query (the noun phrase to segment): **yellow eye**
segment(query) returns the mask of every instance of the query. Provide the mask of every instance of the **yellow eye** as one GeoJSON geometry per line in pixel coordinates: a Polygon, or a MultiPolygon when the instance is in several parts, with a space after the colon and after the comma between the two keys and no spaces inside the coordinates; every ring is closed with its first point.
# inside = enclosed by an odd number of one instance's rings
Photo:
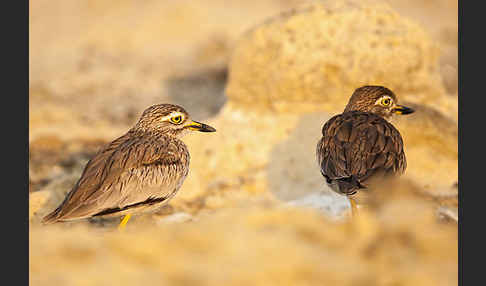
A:
{"type": "Polygon", "coordinates": [[[391,103],[391,99],[388,97],[386,97],[381,100],[381,104],[386,107],[387,105],[388,107],[391,103]]]}
{"type": "Polygon", "coordinates": [[[180,115],[176,116],[172,117],[171,116],[170,121],[175,124],[179,124],[181,123],[183,118],[181,117],[183,116],[180,115]]]}

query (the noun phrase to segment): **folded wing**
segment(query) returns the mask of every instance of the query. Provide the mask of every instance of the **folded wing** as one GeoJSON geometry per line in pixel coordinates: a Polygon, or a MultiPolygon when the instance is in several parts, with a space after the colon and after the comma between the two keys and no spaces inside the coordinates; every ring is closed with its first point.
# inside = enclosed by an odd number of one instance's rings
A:
{"type": "Polygon", "coordinates": [[[401,136],[394,126],[382,118],[373,114],[354,111],[334,116],[324,125],[322,131],[323,136],[317,146],[317,158],[322,174],[330,185],[334,185],[342,193],[351,194],[355,193],[369,177],[377,173],[390,174],[396,174],[403,173],[406,168],[406,160],[401,136]]]}

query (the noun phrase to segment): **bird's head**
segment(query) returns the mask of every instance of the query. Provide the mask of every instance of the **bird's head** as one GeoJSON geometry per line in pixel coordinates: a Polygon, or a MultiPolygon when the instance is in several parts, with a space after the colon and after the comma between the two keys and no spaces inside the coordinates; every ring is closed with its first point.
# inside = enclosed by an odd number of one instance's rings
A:
{"type": "Polygon", "coordinates": [[[415,111],[407,106],[398,105],[396,95],[392,91],[385,87],[381,86],[362,86],[364,87],[357,88],[352,95],[344,111],[344,112],[353,111],[359,111],[373,113],[386,119],[390,119],[392,115],[398,114],[401,115],[411,114],[415,111]]]}
{"type": "Polygon", "coordinates": [[[210,132],[215,132],[216,129],[206,124],[191,120],[190,115],[180,106],[169,104],[157,104],[149,107],[144,111],[136,125],[132,128],[136,131],[149,132],[159,132],[171,136],[177,137],[179,138],[191,131],[210,132]]]}

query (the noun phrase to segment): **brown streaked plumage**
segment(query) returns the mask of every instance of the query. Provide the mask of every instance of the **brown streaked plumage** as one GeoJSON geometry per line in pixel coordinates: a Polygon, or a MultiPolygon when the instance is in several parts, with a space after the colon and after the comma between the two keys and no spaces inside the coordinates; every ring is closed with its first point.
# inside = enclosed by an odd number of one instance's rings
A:
{"type": "Polygon", "coordinates": [[[316,151],[318,163],[322,174],[325,178],[328,185],[335,191],[349,196],[356,194],[359,189],[366,188],[366,182],[373,177],[402,174],[405,170],[407,165],[402,138],[398,130],[387,120],[394,114],[409,114],[415,112],[410,108],[398,105],[396,95],[390,90],[381,86],[364,86],[355,90],[342,114],[334,116],[325,123],[322,129],[322,137],[318,142],[316,151]]]}
{"type": "Polygon", "coordinates": [[[179,139],[190,130],[195,130],[205,132],[215,132],[214,128],[195,121],[191,121],[188,114],[182,107],[169,104],[160,104],[149,107],[145,110],[136,125],[125,134],[111,142],[99,151],[87,164],[80,178],[58,208],[43,218],[43,223],[50,223],[74,220],[92,217],[127,215],[153,210],[158,208],[169,201],[177,192],[188,174],[190,157],[187,146],[179,139]]]}

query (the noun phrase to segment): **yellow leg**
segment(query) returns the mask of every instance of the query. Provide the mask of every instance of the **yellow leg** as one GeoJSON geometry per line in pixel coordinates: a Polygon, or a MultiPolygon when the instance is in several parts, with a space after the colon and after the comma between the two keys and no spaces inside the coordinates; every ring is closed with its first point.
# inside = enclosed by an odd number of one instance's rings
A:
{"type": "Polygon", "coordinates": [[[118,226],[118,230],[123,230],[125,227],[127,223],[131,216],[131,214],[128,214],[124,216],[124,217],[118,226]]]}
{"type": "Polygon", "coordinates": [[[349,197],[350,203],[351,205],[351,209],[352,217],[356,216],[358,214],[358,210],[356,201],[353,198],[349,197]]]}

